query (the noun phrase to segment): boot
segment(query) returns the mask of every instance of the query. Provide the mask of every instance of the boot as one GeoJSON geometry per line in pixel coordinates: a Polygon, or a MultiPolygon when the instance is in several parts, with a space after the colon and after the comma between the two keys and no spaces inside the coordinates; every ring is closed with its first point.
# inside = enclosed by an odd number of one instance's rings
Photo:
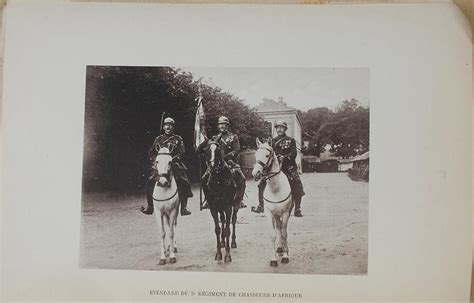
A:
{"type": "Polygon", "coordinates": [[[299,197],[295,198],[295,207],[294,216],[297,217],[303,217],[303,215],[301,211],[301,201],[302,197],[299,197]]]}
{"type": "Polygon", "coordinates": [[[260,186],[258,188],[258,195],[259,205],[255,208],[256,207],[252,207],[252,211],[258,213],[263,213],[264,211],[264,205],[263,194],[264,188],[260,186]]]}
{"type": "Polygon", "coordinates": [[[181,216],[186,216],[191,214],[191,212],[185,207],[187,207],[187,203],[188,199],[186,198],[185,198],[180,202],[181,206],[181,210],[180,212],[181,216]]]}
{"type": "Polygon", "coordinates": [[[149,215],[153,214],[154,210],[153,200],[153,196],[154,183],[155,185],[154,179],[150,179],[147,183],[146,187],[147,199],[147,208],[145,208],[142,206],[140,210],[143,214],[149,215]]]}
{"type": "Polygon", "coordinates": [[[191,184],[186,179],[186,182],[183,182],[184,194],[187,198],[189,198],[193,197],[193,193],[191,188],[191,184]]]}

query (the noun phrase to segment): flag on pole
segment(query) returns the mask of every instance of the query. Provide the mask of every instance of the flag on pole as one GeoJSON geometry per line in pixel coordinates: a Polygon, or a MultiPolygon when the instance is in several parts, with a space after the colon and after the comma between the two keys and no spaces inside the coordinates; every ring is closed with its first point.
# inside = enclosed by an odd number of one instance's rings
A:
{"type": "Polygon", "coordinates": [[[202,97],[201,95],[196,98],[198,105],[195,118],[194,139],[194,149],[195,147],[196,151],[200,144],[204,142],[205,140],[205,131],[202,126],[202,124],[205,120],[205,115],[203,106],[202,101],[202,97]]]}

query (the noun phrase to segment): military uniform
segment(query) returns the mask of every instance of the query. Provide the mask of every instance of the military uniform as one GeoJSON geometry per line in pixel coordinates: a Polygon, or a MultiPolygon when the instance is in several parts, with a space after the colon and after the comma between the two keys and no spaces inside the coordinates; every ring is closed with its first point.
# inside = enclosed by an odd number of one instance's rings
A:
{"type": "MultiPolygon", "coordinates": [[[[148,209],[142,212],[150,215],[153,211],[153,191],[157,176],[156,171],[153,167],[155,159],[160,148],[167,147],[170,151],[173,161],[171,167],[172,173],[175,178],[178,187],[178,191],[181,207],[181,215],[190,214],[190,213],[186,208],[188,198],[193,196],[191,189],[191,185],[187,175],[187,168],[182,161],[185,153],[184,143],[182,137],[173,133],[165,134],[167,133],[157,136],[148,152],[148,157],[151,163],[150,173],[146,188],[147,194],[148,209]]],[[[171,120],[174,125],[173,120],[171,120]]]]}
{"type": "MultiPolygon", "coordinates": [[[[297,165],[295,160],[297,155],[296,141],[285,134],[285,135],[272,138],[272,147],[281,165],[281,170],[288,178],[292,192],[292,194],[295,204],[295,215],[301,216],[301,202],[302,198],[305,194],[301,180],[299,176],[297,165]]],[[[259,193],[258,191],[259,199],[259,211],[256,212],[263,211],[263,194],[266,182],[263,178],[258,185],[259,193]]],[[[276,127],[280,125],[286,127],[286,123],[279,124],[276,124],[276,127]]]]}
{"type": "MultiPolygon", "coordinates": [[[[245,193],[246,183],[245,185],[246,180],[244,175],[240,168],[238,157],[240,150],[240,144],[238,136],[228,131],[225,131],[212,138],[212,140],[218,142],[221,150],[223,151],[223,158],[226,162],[231,170],[236,186],[236,192],[235,199],[241,203],[241,207],[247,207],[242,202],[245,193]]],[[[206,171],[202,178],[202,184],[206,184],[209,177],[209,171],[206,171]]],[[[220,117],[218,123],[224,123],[229,124],[228,118],[224,117],[220,117]]]]}

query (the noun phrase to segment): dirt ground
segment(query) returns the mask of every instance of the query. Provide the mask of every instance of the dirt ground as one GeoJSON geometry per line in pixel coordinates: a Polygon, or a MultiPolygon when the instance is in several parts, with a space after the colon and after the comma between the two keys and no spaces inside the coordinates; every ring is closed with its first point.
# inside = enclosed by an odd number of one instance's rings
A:
{"type": "Polygon", "coordinates": [[[194,197],[190,199],[188,208],[192,211],[192,215],[184,217],[179,216],[176,234],[178,250],[177,263],[159,266],[159,229],[155,217],[141,214],[139,208],[146,204],[144,195],[92,194],[85,194],[83,200],[81,268],[153,270],[219,271],[235,272],[319,274],[366,274],[368,261],[368,208],[369,184],[365,182],[354,182],[344,173],[307,173],[301,175],[306,193],[302,203],[303,218],[290,217],[288,231],[288,242],[290,253],[290,264],[279,263],[278,267],[270,267],[269,262],[271,247],[268,218],[263,214],[256,214],[250,211],[250,207],[256,204],[256,185],[254,181],[248,181],[245,202],[249,207],[239,211],[237,230],[237,248],[231,250],[232,262],[215,261],[215,238],[212,218],[208,210],[199,211],[199,188],[194,188],[194,197]]]}

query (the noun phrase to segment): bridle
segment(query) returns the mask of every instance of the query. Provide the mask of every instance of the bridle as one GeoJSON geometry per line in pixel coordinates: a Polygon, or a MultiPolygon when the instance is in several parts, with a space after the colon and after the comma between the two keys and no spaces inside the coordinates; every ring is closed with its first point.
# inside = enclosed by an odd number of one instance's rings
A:
{"type": "MultiPolygon", "coordinates": [[[[227,168],[228,168],[228,166],[225,160],[221,158],[222,165],[218,166],[214,165],[210,165],[212,166],[212,170],[216,172],[220,172],[222,169],[227,168]]],[[[217,146],[215,151],[216,153],[219,149],[220,144],[216,141],[211,141],[210,143],[209,141],[209,146],[213,145],[217,146]]],[[[211,163],[216,164],[216,157],[214,154],[214,159],[212,160],[207,160],[208,165],[209,164],[211,163]]],[[[208,166],[209,168],[209,165],[208,166]]]]}
{"type": "Polygon", "coordinates": [[[275,172],[267,171],[270,170],[274,160],[274,152],[271,148],[263,147],[258,147],[258,149],[260,149],[267,150],[270,154],[270,156],[265,163],[259,160],[255,162],[261,166],[262,166],[262,179],[267,180],[281,173],[281,167],[280,167],[279,171],[275,172]]]}
{"type": "MultiPolygon", "coordinates": [[[[171,169],[171,163],[167,173],[160,173],[156,175],[159,177],[165,177],[166,179],[170,184],[171,187],[172,172],[171,169]]],[[[176,186],[176,190],[173,194],[173,195],[167,198],[163,199],[156,199],[154,196],[152,197],[154,201],[161,202],[168,201],[174,198],[178,193],[178,189],[176,186]]],[[[157,154],[157,158],[160,155],[166,155],[171,156],[171,153],[166,153],[160,152],[157,154]]],[[[155,169],[157,170],[156,167],[155,169]]]]}
{"type": "MultiPolygon", "coordinates": [[[[170,165],[167,172],[165,173],[159,173],[157,175],[158,177],[162,177],[166,178],[168,182],[171,182],[172,175],[171,170],[171,162],[173,161],[170,161],[170,165]]],[[[157,157],[161,155],[164,155],[171,156],[171,153],[158,152],[156,156],[157,157]]],[[[155,160],[154,169],[158,172],[158,169],[156,167],[156,162],[155,160]]]]}
{"type": "MultiPolygon", "coordinates": [[[[262,179],[267,180],[277,175],[282,172],[281,165],[279,171],[275,172],[269,172],[268,170],[270,169],[273,162],[275,158],[274,156],[274,152],[272,149],[265,147],[258,147],[258,149],[263,149],[269,151],[271,156],[269,157],[266,163],[261,162],[263,161],[257,160],[256,163],[262,166],[262,179]]],[[[264,201],[271,203],[277,204],[282,203],[288,200],[292,193],[291,189],[288,195],[288,196],[283,199],[279,201],[273,201],[263,197],[264,201]]]]}
{"type": "MultiPolygon", "coordinates": [[[[231,173],[231,171],[225,160],[221,158],[220,161],[223,165],[208,165],[209,168],[210,166],[209,173],[210,173],[208,182],[207,183],[207,188],[212,192],[215,194],[220,194],[225,191],[232,181],[232,178],[229,178],[229,179],[226,183],[219,186],[221,190],[213,190],[210,185],[210,183],[213,174],[219,174],[224,170],[228,169],[227,170],[231,173]]],[[[220,145],[217,141],[210,141],[212,142],[208,142],[209,146],[214,145],[218,148],[214,151],[217,152],[220,145]]],[[[216,157],[214,154],[214,158],[213,160],[209,160],[206,162],[216,164],[216,157]]]]}

